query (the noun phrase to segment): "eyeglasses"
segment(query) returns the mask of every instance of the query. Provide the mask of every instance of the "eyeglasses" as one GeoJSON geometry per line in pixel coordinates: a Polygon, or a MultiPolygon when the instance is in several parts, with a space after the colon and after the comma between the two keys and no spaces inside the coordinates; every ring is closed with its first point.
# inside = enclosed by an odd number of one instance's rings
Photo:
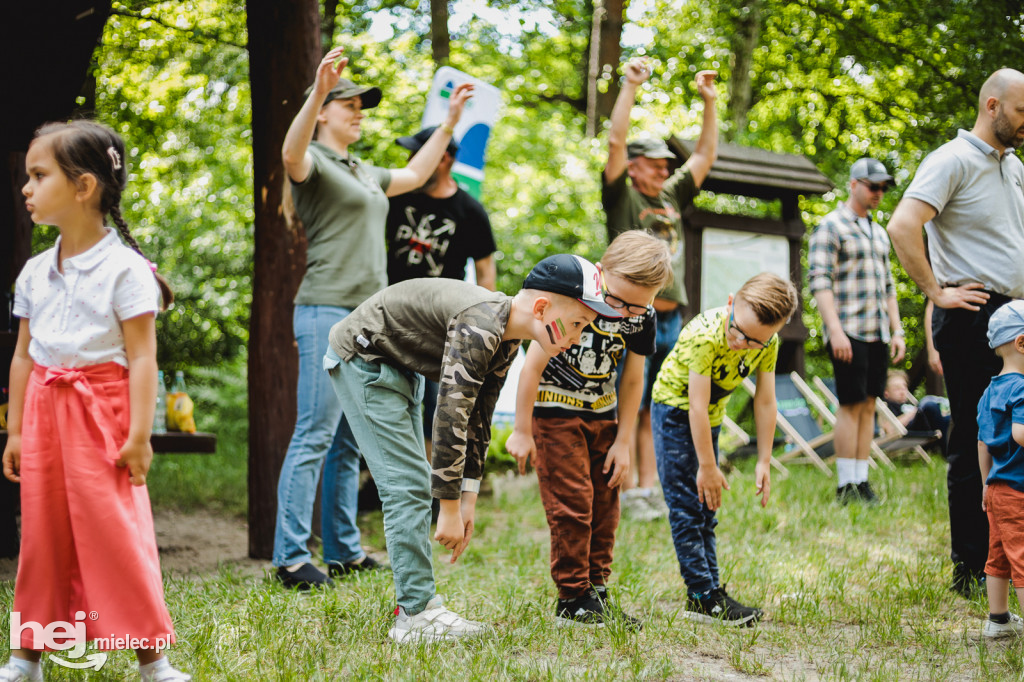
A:
{"type": "Polygon", "coordinates": [[[631,316],[636,316],[645,314],[650,306],[631,303],[625,301],[612,294],[605,288],[603,291],[605,302],[613,308],[617,310],[621,310],[625,309],[631,316]]]}
{"type": "Polygon", "coordinates": [[[871,192],[883,192],[883,193],[887,190],[888,186],[886,183],[876,184],[867,182],[863,180],[859,180],[857,181],[866,186],[871,192]]]}
{"type": "Polygon", "coordinates": [[[766,348],[767,343],[753,338],[744,333],[735,323],[734,318],[734,303],[730,310],[729,329],[735,332],[741,342],[745,342],[750,346],[761,349],[766,348]]]}

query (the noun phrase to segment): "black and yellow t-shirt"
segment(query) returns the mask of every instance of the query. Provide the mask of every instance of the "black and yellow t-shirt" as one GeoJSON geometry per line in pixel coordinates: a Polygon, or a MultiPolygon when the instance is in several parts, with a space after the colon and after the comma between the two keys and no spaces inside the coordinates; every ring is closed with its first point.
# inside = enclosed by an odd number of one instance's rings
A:
{"type": "Polygon", "coordinates": [[[755,349],[731,350],[728,345],[727,334],[730,310],[724,307],[705,311],[689,322],[682,331],[673,349],[662,365],[653,388],[653,400],[683,410],[689,410],[688,384],[690,371],[712,378],[709,411],[710,425],[717,426],[721,424],[729,396],[733,390],[742,384],[744,378],[755,372],[774,372],[780,344],[778,334],[774,335],[765,348],[755,349]]]}

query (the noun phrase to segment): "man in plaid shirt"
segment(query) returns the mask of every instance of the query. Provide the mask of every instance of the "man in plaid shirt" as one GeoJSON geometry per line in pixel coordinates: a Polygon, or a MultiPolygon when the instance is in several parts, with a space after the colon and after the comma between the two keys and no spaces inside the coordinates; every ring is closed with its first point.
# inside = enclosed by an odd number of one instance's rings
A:
{"type": "Polygon", "coordinates": [[[883,164],[874,159],[862,158],[851,166],[848,199],[829,213],[810,235],[808,256],[810,287],[823,321],[826,344],[833,364],[839,406],[834,432],[838,480],[837,501],[843,504],[860,500],[876,504],[878,499],[868,480],[868,459],[874,431],[875,399],[884,393],[889,355],[896,364],[904,357],[905,345],[889,258],[890,243],[886,230],[872,219],[870,212],[877,208],[885,191],[894,183],[883,164]]]}

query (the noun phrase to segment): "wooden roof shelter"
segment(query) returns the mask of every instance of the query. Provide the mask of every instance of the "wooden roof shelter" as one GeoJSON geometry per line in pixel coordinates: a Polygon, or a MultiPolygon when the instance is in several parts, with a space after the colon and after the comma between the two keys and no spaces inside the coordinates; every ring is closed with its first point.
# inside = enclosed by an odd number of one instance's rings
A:
{"type": "MultiPolygon", "coordinates": [[[[799,196],[825,194],[836,187],[808,158],[798,155],[777,153],[733,144],[719,144],[717,158],[701,187],[701,191],[748,197],[770,202],[779,201],[777,215],[772,217],[757,217],[705,211],[691,206],[682,213],[687,226],[685,243],[686,265],[686,289],[691,298],[684,314],[688,318],[700,312],[706,261],[704,233],[709,229],[782,237],[788,242],[788,268],[790,279],[800,293],[803,279],[800,254],[806,230],[799,208],[799,196]]],[[[783,343],[779,356],[778,371],[804,370],[803,344],[807,336],[807,331],[798,312],[781,332],[783,343]]],[[[677,165],[681,165],[694,151],[697,142],[673,137],[665,141],[679,159],[677,165]]]]}

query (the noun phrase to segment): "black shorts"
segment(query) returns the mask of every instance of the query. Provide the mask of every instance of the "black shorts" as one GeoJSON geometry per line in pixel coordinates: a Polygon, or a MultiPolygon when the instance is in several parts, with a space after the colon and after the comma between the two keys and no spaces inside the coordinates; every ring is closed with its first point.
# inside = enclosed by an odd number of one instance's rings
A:
{"type": "Polygon", "coordinates": [[[841,405],[853,404],[865,401],[870,397],[881,397],[884,393],[886,383],[889,360],[889,346],[881,341],[866,342],[851,338],[849,340],[852,346],[852,361],[848,363],[837,361],[832,354],[831,343],[827,346],[834,370],[837,397],[841,405]]]}

